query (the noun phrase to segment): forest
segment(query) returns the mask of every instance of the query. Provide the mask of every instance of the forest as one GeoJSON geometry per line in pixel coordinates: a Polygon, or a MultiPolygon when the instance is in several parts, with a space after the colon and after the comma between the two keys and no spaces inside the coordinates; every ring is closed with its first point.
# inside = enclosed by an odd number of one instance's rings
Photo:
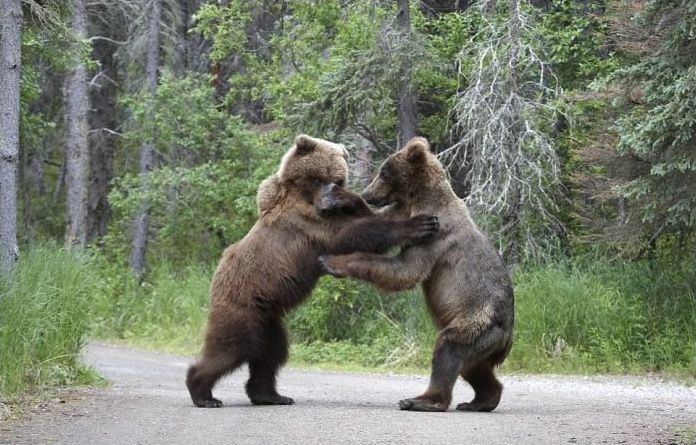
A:
{"type": "MultiPolygon", "coordinates": [[[[3,0],[0,6],[0,396],[8,397],[45,386],[94,382],[99,377],[78,363],[79,349],[89,337],[190,354],[199,351],[212,274],[223,249],[242,237],[256,220],[256,188],[274,170],[297,134],[304,133],[344,144],[350,152],[352,190],[363,190],[383,160],[415,135],[427,137],[447,169],[452,185],[514,273],[516,302],[515,344],[502,372],[613,373],[656,373],[694,380],[696,370],[696,2],[685,0],[3,0]]],[[[308,301],[288,315],[293,363],[377,370],[427,370],[435,332],[419,290],[386,296],[362,282],[324,277],[308,301]]]]}

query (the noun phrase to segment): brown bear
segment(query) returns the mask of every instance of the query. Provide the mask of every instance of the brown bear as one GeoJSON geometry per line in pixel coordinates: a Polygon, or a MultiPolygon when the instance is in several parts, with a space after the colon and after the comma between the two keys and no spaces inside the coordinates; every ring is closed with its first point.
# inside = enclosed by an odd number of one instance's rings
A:
{"type": "Polygon", "coordinates": [[[445,171],[424,138],[414,138],[404,148],[388,157],[381,167],[378,175],[364,191],[363,196],[369,205],[386,206],[385,212],[393,217],[404,217],[416,214],[431,214],[438,217],[440,225],[439,233],[430,241],[404,248],[395,256],[359,252],[345,255],[324,257],[320,259],[328,273],[341,277],[349,276],[368,281],[387,291],[400,291],[422,283],[429,310],[440,331],[434,348],[430,386],[421,396],[399,401],[399,409],[421,411],[446,411],[450,405],[453,387],[459,374],[475,389],[475,396],[471,402],[458,404],[457,411],[490,411],[496,408],[501,398],[502,386],[494,374],[494,367],[502,363],[511,348],[514,317],[514,300],[512,283],[507,269],[499,255],[471,218],[465,202],[455,195],[446,177],[445,171]]]}
{"type": "Polygon", "coordinates": [[[322,272],[317,257],[329,253],[347,253],[358,250],[382,251],[405,242],[417,242],[437,232],[437,218],[422,216],[401,220],[395,220],[374,216],[360,196],[341,188],[346,181],[348,169],[343,146],[301,134],[296,138],[294,146],[284,155],[278,172],[261,183],[257,195],[259,219],[244,238],[226,249],[213,277],[208,321],[201,358],[188,369],[186,383],[194,404],[200,407],[220,407],[222,402],[212,397],[212,388],[221,376],[234,370],[244,363],[248,363],[250,376],[245,390],[253,404],[293,404],[292,398],[281,396],[276,390],[276,373],[288,357],[288,343],[282,319],[287,311],[303,301],[310,293],[322,272]]]}

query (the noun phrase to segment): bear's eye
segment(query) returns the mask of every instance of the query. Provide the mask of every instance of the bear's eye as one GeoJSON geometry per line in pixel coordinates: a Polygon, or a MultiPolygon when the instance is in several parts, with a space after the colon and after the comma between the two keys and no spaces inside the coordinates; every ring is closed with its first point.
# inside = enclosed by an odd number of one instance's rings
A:
{"type": "Polygon", "coordinates": [[[389,180],[390,176],[391,176],[387,169],[381,169],[379,173],[380,180],[381,179],[385,181],[389,180]]]}

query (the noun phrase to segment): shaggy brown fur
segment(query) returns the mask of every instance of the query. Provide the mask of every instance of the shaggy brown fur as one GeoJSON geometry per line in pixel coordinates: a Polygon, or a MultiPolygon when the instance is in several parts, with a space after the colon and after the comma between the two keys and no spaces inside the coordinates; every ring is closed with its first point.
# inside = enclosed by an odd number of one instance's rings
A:
{"type": "Polygon", "coordinates": [[[426,213],[439,217],[440,231],[432,241],[405,248],[395,257],[361,252],[321,258],[327,271],[337,276],[350,276],[369,281],[388,292],[411,288],[422,282],[430,312],[440,330],[434,350],[430,385],[422,396],[400,401],[401,410],[444,411],[449,407],[457,375],[461,375],[476,390],[472,402],[458,404],[457,409],[469,411],[491,411],[497,407],[502,393],[502,386],[492,370],[505,359],[511,346],[514,315],[514,303],[512,283],[506,268],[498,254],[473,221],[464,202],[456,197],[437,158],[430,152],[427,140],[415,137],[403,149],[389,157],[381,166],[379,174],[362,194],[368,203],[380,206],[390,205],[385,212],[395,217],[426,213]]]}
{"type": "Polygon", "coordinates": [[[279,171],[260,185],[257,196],[260,218],[245,237],[225,250],[212,281],[208,324],[201,358],[188,371],[186,382],[193,402],[200,407],[220,407],[222,402],[212,397],[212,388],[221,376],[234,370],[244,363],[248,363],[250,376],[245,389],[253,404],[293,404],[293,399],[279,395],[276,389],[276,373],[288,357],[288,344],[282,318],[288,310],[301,302],[308,296],[322,272],[316,257],[326,253],[346,253],[358,250],[381,251],[403,242],[416,242],[433,235],[437,230],[437,219],[423,216],[397,221],[374,216],[360,196],[342,188],[348,172],[344,148],[339,145],[306,136],[297,136],[294,145],[283,158],[279,171]]]}

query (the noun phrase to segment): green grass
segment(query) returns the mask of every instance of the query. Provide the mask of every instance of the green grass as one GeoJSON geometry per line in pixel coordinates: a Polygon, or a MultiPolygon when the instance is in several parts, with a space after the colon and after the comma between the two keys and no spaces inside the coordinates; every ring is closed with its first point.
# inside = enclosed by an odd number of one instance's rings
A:
{"type": "Polygon", "coordinates": [[[208,291],[213,269],[201,267],[190,267],[181,272],[176,272],[167,264],[161,264],[153,271],[145,282],[138,284],[131,277],[129,271],[107,269],[104,275],[102,288],[94,300],[94,319],[92,327],[92,335],[100,338],[120,340],[139,346],[179,353],[192,353],[197,351],[201,344],[202,332],[207,315],[207,308],[209,297],[208,291]]]}
{"type": "MultiPolygon", "coordinates": [[[[574,264],[561,262],[523,267],[516,275],[516,311],[515,344],[503,369],[516,372],[592,373],[632,373],[655,372],[687,378],[696,376],[696,281],[689,263],[664,265],[645,263],[611,263],[603,260],[579,259],[574,264]]],[[[381,295],[368,285],[350,280],[338,280],[326,277],[322,279],[309,300],[287,316],[293,343],[291,358],[295,365],[385,371],[427,370],[436,333],[430,320],[421,293],[416,291],[393,295],[381,295]]],[[[156,268],[145,284],[137,285],[124,273],[107,275],[105,290],[97,300],[95,335],[147,347],[194,354],[200,346],[202,328],[205,322],[211,268],[192,267],[178,273],[165,265],[156,268]]]]}
{"type": "Polygon", "coordinates": [[[15,269],[11,282],[5,280],[0,283],[0,382],[0,397],[10,398],[42,387],[94,383],[98,378],[94,373],[79,364],[78,355],[90,323],[90,313],[91,301],[97,289],[96,271],[93,263],[87,255],[66,251],[51,244],[36,247],[24,253],[15,269]]]}
{"type": "Polygon", "coordinates": [[[600,261],[576,265],[554,264],[521,272],[516,277],[516,341],[507,363],[508,369],[562,372],[609,372],[614,373],[652,371],[696,376],[696,280],[685,266],[659,267],[645,263],[613,265],[600,261]]]}

